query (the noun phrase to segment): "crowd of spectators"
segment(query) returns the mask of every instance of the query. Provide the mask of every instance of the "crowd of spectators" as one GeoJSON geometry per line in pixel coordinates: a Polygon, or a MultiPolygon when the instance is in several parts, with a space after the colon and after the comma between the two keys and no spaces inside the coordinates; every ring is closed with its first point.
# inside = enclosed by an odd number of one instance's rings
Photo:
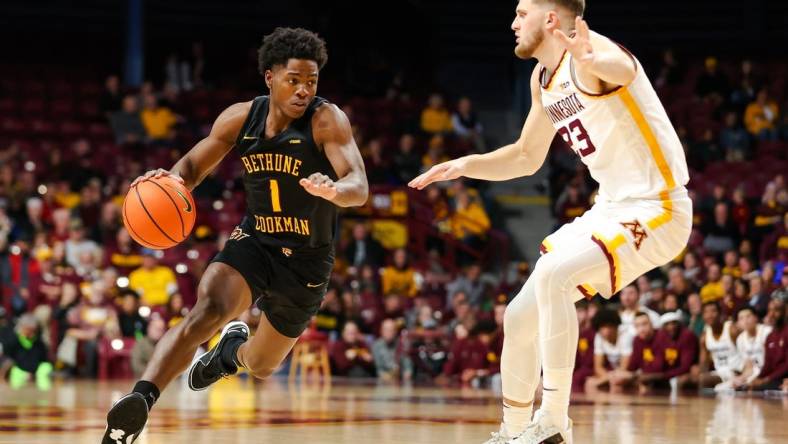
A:
{"type": "MultiPolygon", "coordinates": [[[[194,192],[202,215],[192,237],[177,248],[163,252],[142,249],[133,242],[120,221],[120,206],[131,180],[148,168],[169,166],[205,129],[212,113],[199,102],[227,96],[187,79],[158,89],[148,81],[139,89],[124,88],[116,76],[109,76],[103,88],[90,96],[100,110],[85,124],[91,135],[50,133],[32,141],[21,139],[14,126],[25,119],[24,109],[14,109],[0,131],[0,311],[0,372],[15,388],[31,380],[45,388],[52,372],[65,376],[95,377],[106,345],[120,339],[133,343],[132,369],[139,374],[164,331],[180,321],[194,303],[196,283],[210,258],[220,249],[243,210],[237,171],[229,159],[194,192]],[[47,150],[29,153],[24,147],[41,142],[47,150]]],[[[780,388],[788,370],[788,330],[785,326],[785,303],[788,298],[788,192],[783,175],[769,173],[768,179],[736,185],[739,177],[716,181],[709,171],[728,161],[745,166],[763,159],[785,167],[786,118],[780,118],[777,95],[772,95],[753,64],[744,60],[733,82],[720,73],[716,60],[708,59],[691,93],[679,105],[670,101],[673,92],[689,84],[687,71],[667,52],[661,67],[652,76],[681,135],[695,178],[690,186],[696,207],[695,229],[687,250],[670,264],[643,276],[608,301],[598,298],[577,304],[581,335],[578,348],[575,389],[651,391],[694,386],[749,389],[780,388]],[[714,371],[723,354],[736,363],[714,371]],[[738,357],[717,345],[730,340],[738,357]]],[[[337,265],[324,301],[310,329],[328,337],[332,373],[349,377],[376,377],[382,380],[482,386],[498,384],[505,306],[530,275],[527,260],[492,268],[471,253],[483,249],[493,228],[482,188],[458,181],[430,187],[424,195],[434,230],[423,255],[416,257],[406,245],[384,246],[370,218],[346,213],[337,247],[337,265]],[[447,266],[444,250],[450,242],[464,245],[466,253],[447,266]]],[[[341,104],[349,116],[373,186],[399,188],[420,172],[445,159],[488,149],[484,129],[468,97],[450,104],[438,93],[425,98],[423,108],[401,91],[366,102],[347,97],[341,104]]],[[[586,172],[556,144],[551,159],[551,186],[557,225],[568,222],[589,208],[594,191],[586,172]]]]}

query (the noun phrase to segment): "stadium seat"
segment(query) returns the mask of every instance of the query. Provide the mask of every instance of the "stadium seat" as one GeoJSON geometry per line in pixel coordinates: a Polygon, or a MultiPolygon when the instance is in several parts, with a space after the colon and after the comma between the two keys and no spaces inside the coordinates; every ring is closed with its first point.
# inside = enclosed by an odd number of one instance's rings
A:
{"type": "Polygon", "coordinates": [[[118,378],[131,378],[133,374],[131,367],[131,351],[135,343],[134,338],[125,338],[113,340],[104,337],[99,340],[98,347],[98,375],[99,379],[118,378]],[[120,341],[115,344],[122,344],[122,348],[116,350],[111,344],[116,341],[120,341]]]}

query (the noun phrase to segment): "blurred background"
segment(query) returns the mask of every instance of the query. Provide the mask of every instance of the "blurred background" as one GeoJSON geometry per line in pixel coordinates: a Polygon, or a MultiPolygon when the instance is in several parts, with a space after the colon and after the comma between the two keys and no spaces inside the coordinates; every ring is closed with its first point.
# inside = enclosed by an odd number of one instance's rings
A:
{"type": "MultiPolygon", "coordinates": [[[[329,63],[321,73],[318,93],[339,105],[350,117],[372,188],[366,207],[341,212],[336,269],[324,304],[306,335],[326,342],[333,375],[481,387],[497,384],[504,307],[517,293],[537,260],[541,239],[591,206],[596,186],[575,154],[557,137],[544,167],[535,176],[502,183],[458,181],[415,193],[403,184],[437,162],[475,152],[486,152],[516,139],[531,104],[528,80],[535,62],[518,60],[513,53],[514,1],[414,0],[388,3],[314,0],[268,1],[6,1],[0,7],[0,225],[0,374],[12,388],[34,383],[45,389],[53,378],[112,378],[139,375],[162,332],[179,322],[195,302],[195,289],[202,272],[244,214],[240,160],[231,153],[194,193],[200,217],[190,240],[162,253],[138,248],[122,226],[118,212],[130,182],[149,169],[168,168],[209,131],[214,118],[227,106],[266,93],[257,65],[257,47],[276,26],[302,26],[318,32],[328,43],[329,63]]],[[[788,2],[761,0],[747,2],[590,0],[586,16],[591,28],[625,45],[640,59],[683,141],[691,171],[690,191],[695,205],[695,227],[688,249],[672,263],[649,273],[607,302],[597,297],[579,304],[581,331],[575,389],[617,368],[636,336],[634,312],[648,310],[653,331],[674,337],[673,319],[696,336],[704,330],[701,303],[715,302],[721,315],[711,323],[737,320],[741,307],[751,307],[756,320],[738,322],[743,330],[762,323],[783,335],[788,283],[788,189],[786,185],[788,138],[785,85],[788,2]],[[601,368],[592,356],[603,356],[601,368]]],[[[779,387],[785,376],[787,342],[780,352],[761,354],[759,384],[779,387]]],[[[699,360],[697,336],[689,358],[642,370],[687,375],[699,360]]],[[[253,322],[260,314],[251,310],[243,316],[253,322]]]]}

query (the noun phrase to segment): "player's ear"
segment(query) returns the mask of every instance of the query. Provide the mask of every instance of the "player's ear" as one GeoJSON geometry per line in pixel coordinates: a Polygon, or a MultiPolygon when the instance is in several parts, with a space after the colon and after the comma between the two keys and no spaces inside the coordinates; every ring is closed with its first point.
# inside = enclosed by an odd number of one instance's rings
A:
{"type": "Polygon", "coordinates": [[[555,29],[560,28],[560,21],[557,12],[553,11],[548,11],[545,15],[545,26],[547,30],[551,32],[555,29]]]}
{"type": "Polygon", "coordinates": [[[269,69],[265,71],[264,76],[265,82],[269,90],[272,88],[273,78],[273,71],[269,69]]]}

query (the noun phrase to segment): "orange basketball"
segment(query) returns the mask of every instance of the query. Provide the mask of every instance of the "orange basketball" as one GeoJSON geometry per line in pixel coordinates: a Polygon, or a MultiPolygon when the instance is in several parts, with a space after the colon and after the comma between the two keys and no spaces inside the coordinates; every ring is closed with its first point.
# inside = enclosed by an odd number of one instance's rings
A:
{"type": "Polygon", "coordinates": [[[175,179],[165,176],[158,179],[154,178],[140,182],[130,189],[124,201],[122,215],[124,224],[132,238],[142,246],[153,249],[166,249],[174,246],[186,239],[192,231],[196,218],[196,208],[191,194],[187,188],[175,179]]]}

